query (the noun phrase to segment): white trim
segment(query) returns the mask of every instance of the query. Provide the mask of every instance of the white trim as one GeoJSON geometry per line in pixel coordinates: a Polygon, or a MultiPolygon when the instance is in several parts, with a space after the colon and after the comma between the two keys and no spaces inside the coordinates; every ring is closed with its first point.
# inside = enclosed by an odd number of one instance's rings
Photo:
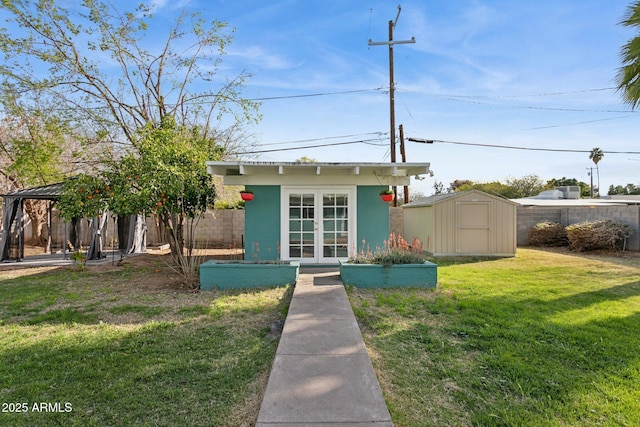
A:
{"type": "Polygon", "coordinates": [[[318,187],[325,185],[409,185],[411,177],[430,173],[430,163],[329,163],[261,162],[247,161],[245,162],[207,162],[207,171],[211,174],[224,176],[224,182],[228,185],[314,185],[318,187]]]}
{"type": "Polygon", "coordinates": [[[281,234],[280,238],[281,256],[283,260],[298,260],[302,263],[338,263],[338,260],[347,260],[349,257],[333,258],[324,258],[322,248],[322,240],[324,235],[323,222],[323,195],[327,193],[346,193],[348,196],[348,212],[347,216],[348,224],[348,238],[347,247],[348,255],[351,257],[353,249],[356,245],[357,231],[357,186],[334,186],[326,185],[321,187],[296,185],[298,186],[281,186],[281,234]],[[314,252],[315,258],[291,258],[289,252],[289,195],[297,193],[310,193],[314,194],[314,200],[315,204],[314,209],[315,217],[314,226],[314,241],[315,241],[314,252]]]}

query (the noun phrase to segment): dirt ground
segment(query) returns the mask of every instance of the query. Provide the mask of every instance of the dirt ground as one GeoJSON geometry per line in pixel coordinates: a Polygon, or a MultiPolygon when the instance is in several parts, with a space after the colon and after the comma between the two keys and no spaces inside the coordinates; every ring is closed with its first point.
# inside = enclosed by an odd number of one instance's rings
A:
{"type": "MultiPolygon", "coordinates": [[[[171,258],[169,250],[150,250],[146,253],[132,255],[120,260],[117,254],[114,259],[107,257],[104,262],[96,265],[87,265],[86,270],[97,274],[116,271],[121,271],[127,268],[145,268],[149,271],[144,276],[144,280],[137,280],[135,284],[137,289],[153,291],[170,290],[186,290],[183,277],[177,271],[171,258]]],[[[2,263],[0,267],[0,273],[5,277],[16,277],[44,273],[53,269],[65,268],[70,269],[75,268],[71,265],[63,266],[30,265],[16,263],[2,263]]],[[[195,251],[195,263],[199,264],[211,259],[223,260],[236,259],[243,259],[243,251],[239,249],[202,249],[195,251]]],[[[34,246],[25,246],[24,254],[26,260],[35,255],[41,256],[44,252],[43,248],[34,246]]],[[[134,283],[127,283],[128,287],[134,283]]]]}

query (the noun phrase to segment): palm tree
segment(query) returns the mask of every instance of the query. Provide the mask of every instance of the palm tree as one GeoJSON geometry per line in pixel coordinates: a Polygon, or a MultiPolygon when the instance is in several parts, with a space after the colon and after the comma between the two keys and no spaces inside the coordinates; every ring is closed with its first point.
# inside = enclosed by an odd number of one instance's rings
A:
{"type": "Polygon", "coordinates": [[[596,166],[598,182],[598,197],[599,195],[600,184],[599,175],[599,171],[598,164],[600,160],[604,157],[604,152],[598,147],[594,148],[593,148],[589,155],[589,159],[593,161],[596,166]]]}
{"type": "MultiPolygon", "coordinates": [[[[622,47],[621,52],[622,67],[619,70],[615,80],[617,84],[618,90],[622,92],[623,100],[634,109],[640,102],[640,34],[630,40],[622,47]]],[[[634,28],[640,32],[640,1],[636,0],[627,9],[628,13],[620,23],[622,25],[634,28]]]]}

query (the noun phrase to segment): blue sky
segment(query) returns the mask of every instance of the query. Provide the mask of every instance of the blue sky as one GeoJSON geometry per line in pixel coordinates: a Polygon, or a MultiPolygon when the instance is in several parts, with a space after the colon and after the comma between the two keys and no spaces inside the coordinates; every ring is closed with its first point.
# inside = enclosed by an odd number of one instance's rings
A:
{"type": "MultiPolygon", "coordinates": [[[[622,44],[635,34],[619,25],[631,0],[542,0],[531,2],[507,0],[429,1],[402,1],[402,10],[395,32],[395,40],[416,39],[416,43],[395,46],[396,123],[404,126],[405,136],[446,141],[428,145],[407,142],[408,162],[430,162],[436,176],[415,183],[416,190],[431,195],[435,179],[447,185],[455,179],[490,181],[535,174],[544,179],[570,177],[589,183],[588,168],[593,166],[586,153],[524,151],[451,144],[455,142],[588,151],[599,146],[606,154],[600,165],[601,186],[605,192],[610,184],[640,184],[640,154],[614,154],[609,151],[639,152],[640,113],[630,111],[613,88],[622,44]]],[[[244,91],[247,98],[289,97],[262,101],[262,122],[249,129],[263,150],[367,139],[372,144],[358,144],[260,154],[256,159],[291,161],[304,155],[322,161],[389,161],[388,49],[384,46],[368,46],[368,40],[383,41],[388,38],[388,21],[396,18],[398,2],[378,0],[336,1],[272,0],[268,2],[253,0],[165,0],[156,2],[155,15],[161,19],[172,19],[184,10],[201,12],[205,18],[224,20],[236,29],[233,43],[228,47],[222,70],[230,77],[245,69],[254,75],[244,91]],[[309,94],[330,94],[322,96],[296,97],[309,94]]]]}

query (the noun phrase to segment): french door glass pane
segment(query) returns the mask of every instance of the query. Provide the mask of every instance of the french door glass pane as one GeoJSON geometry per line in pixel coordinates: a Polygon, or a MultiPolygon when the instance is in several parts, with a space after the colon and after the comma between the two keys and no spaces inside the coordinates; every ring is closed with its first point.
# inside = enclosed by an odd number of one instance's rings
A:
{"type": "Polygon", "coordinates": [[[295,194],[289,194],[289,256],[292,258],[315,258],[315,194],[309,193],[297,193],[295,194]]]}
{"type": "Polygon", "coordinates": [[[301,231],[301,221],[293,219],[289,221],[289,228],[290,232],[299,231],[301,231]]]}
{"type": "Polygon", "coordinates": [[[348,257],[348,252],[347,248],[348,240],[348,195],[344,194],[326,193],[323,196],[323,222],[323,256],[328,258],[343,257],[348,257]]]}

